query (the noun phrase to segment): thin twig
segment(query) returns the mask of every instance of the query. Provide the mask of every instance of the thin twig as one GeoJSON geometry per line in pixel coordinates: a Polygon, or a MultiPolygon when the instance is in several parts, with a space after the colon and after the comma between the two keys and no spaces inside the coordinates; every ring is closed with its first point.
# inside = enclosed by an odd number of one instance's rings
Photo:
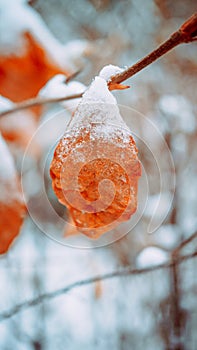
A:
{"type": "Polygon", "coordinates": [[[195,232],[189,237],[181,242],[178,247],[174,249],[173,253],[174,257],[188,244],[192,242],[196,237],[197,239],[197,231],[195,232]]]}
{"type": "Polygon", "coordinates": [[[65,79],[65,83],[67,84],[72,80],[78,76],[81,72],[83,70],[80,69],[70,75],[65,79]]]}
{"type": "MultiPolygon", "coordinates": [[[[174,33],[163,43],[156,49],[140,60],[138,62],[121,73],[114,76],[111,79],[108,83],[109,89],[113,89],[113,85],[116,85],[126,80],[134,75],[152,63],[172,49],[180,44],[184,43],[188,43],[197,40],[197,14],[194,14],[174,33]]],[[[84,93],[79,93],[81,94],[76,94],[59,98],[55,98],[43,99],[39,97],[28,100],[17,104],[12,108],[4,111],[0,113],[0,117],[22,110],[40,105],[56,103],[72,99],[81,98],[84,93]]]]}
{"type": "MultiPolygon", "coordinates": [[[[35,306],[41,303],[41,302],[49,300],[57,297],[63,294],[65,294],[74,289],[80,287],[94,283],[101,280],[105,280],[120,277],[131,275],[139,275],[144,274],[158,270],[170,268],[174,263],[172,260],[167,263],[141,269],[134,269],[130,266],[113,272],[95,276],[87,279],[75,282],[67,286],[52,292],[48,292],[41,295],[36,298],[29,300],[15,306],[9,310],[1,313],[0,316],[0,322],[4,320],[8,319],[30,307],[35,306]]],[[[181,257],[175,262],[179,264],[192,258],[197,257],[197,250],[196,252],[181,257]]]]}
{"type": "Polygon", "coordinates": [[[173,327],[172,326],[173,336],[171,339],[176,339],[175,343],[170,347],[174,350],[183,350],[185,349],[182,337],[182,331],[185,325],[185,319],[183,310],[181,306],[181,276],[179,262],[181,257],[180,254],[182,249],[197,238],[197,230],[192,235],[181,242],[172,252],[171,256],[172,260],[171,273],[171,286],[172,290],[171,297],[172,298],[171,305],[172,307],[171,312],[171,316],[173,327]]]}
{"type": "Polygon", "coordinates": [[[39,98],[41,97],[29,99],[25,101],[19,103],[14,106],[14,107],[4,111],[0,113],[0,117],[6,116],[7,115],[13,113],[29,108],[35,107],[40,105],[57,103],[62,102],[68,100],[74,99],[81,98],[83,94],[82,93],[76,94],[64,97],[52,98],[39,98]]]}
{"type": "Polygon", "coordinates": [[[185,22],[182,25],[178,30],[171,35],[169,39],[168,39],[163,43],[156,49],[146,56],[140,60],[135,64],[124,71],[112,77],[109,84],[120,83],[126,80],[134,75],[149,65],[168,52],[180,44],[192,42],[196,40],[197,34],[197,13],[195,13],[185,22]]]}
{"type": "Polygon", "coordinates": [[[184,350],[184,346],[183,344],[181,334],[182,336],[182,325],[183,321],[182,317],[181,300],[180,283],[181,285],[180,279],[180,275],[179,264],[177,264],[177,259],[173,259],[173,256],[172,258],[171,277],[171,284],[170,282],[171,290],[171,312],[172,326],[173,324],[172,331],[172,335],[171,339],[172,345],[171,349],[176,350],[184,350]]]}

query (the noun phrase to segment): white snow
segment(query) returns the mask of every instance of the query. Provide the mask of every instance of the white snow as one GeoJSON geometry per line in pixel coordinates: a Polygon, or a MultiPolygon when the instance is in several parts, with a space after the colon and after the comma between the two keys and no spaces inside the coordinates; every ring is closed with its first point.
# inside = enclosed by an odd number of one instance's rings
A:
{"type": "Polygon", "coordinates": [[[0,96],[0,112],[3,112],[12,107],[13,107],[14,104],[8,99],[4,97],[1,95],[0,96]]]}
{"type": "Polygon", "coordinates": [[[36,131],[36,124],[35,119],[32,112],[27,111],[29,112],[24,112],[20,113],[18,112],[15,114],[8,116],[2,117],[2,120],[0,120],[0,127],[1,127],[6,131],[12,131],[12,130],[16,132],[17,131],[21,133],[21,138],[22,138],[28,135],[29,137],[29,139],[32,135],[32,133],[36,131]],[[26,133],[26,135],[22,135],[22,133],[26,133]]]}
{"type": "Polygon", "coordinates": [[[149,246],[151,247],[147,247],[140,252],[136,259],[136,264],[137,268],[146,268],[150,267],[155,266],[166,263],[169,259],[169,253],[168,253],[162,249],[157,247],[149,246]]]}
{"type": "Polygon", "coordinates": [[[117,102],[115,98],[109,90],[106,82],[103,78],[99,77],[95,77],[94,81],[92,83],[88,89],[83,95],[83,98],[81,102],[81,106],[82,104],[93,103],[100,103],[117,104],[117,102]]]}
{"type": "Polygon", "coordinates": [[[120,123],[124,123],[119,113],[119,112],[115,97],[112,95],[108,89],[106,81],[100,77],[96,77],[89,87],[85,92],[80,102],[73,118],[70,124],[70,128],[75,127],[80,127],[84,125],[90,125],[91,122],[98,123],[111,123],[115,122],[117,126],[117,121],[120,123]]]}
{"type": "Polygon", "coordinates": [[[42,155],[45,157],[46,156],[45,152],[49,152],[52,147],[56,145],[57,141],[61,138],[63,133],[70,118],[70,114],[68,111],[64,110],[60,110],[54,106],[55,107],[49,109],[43,114],[41,119],[39,123],[39,126],[35,135],[35,140],[36,142],[40,147],[42,151],[42,155]]]}
{"type": "Polygon", "coordinates": [[[82,65],[78,62],[83,55],[87,53],[90,48],[89,43],[85,40],[74,40],[64,45],[59,42],[50,32],[39,14],[24,1],[0,0],[0,54],[4,56],[13,54],[21,56],[20,55],[25,53],[26,44],[25,40],[24,33],[31,33],[32,36],[40,46],[44,48],[50,59],[51,59],[63,69],[72,70],[76,69],[76,66],[82,65]]]}
{"type": "Polygon", "coordinates": [[[99,77],[103,78],[104,80],[108,81],[112,78],[111,77],[122,72],[124,69],[117,66],[111,65],[112,64],[108,65],[102,68],[102,69],[99,74],[99,77]]]}
{"type": "MultiPolygon", "coordinates": [[[[105,142],[109,142],[114,145],[118,145],[119,148],[123,148],[126,146],[132,147],[133,154],[136,153],[136,147],[130,145],[131,132],[122,118],[115,98],[108,89],[107,82],[102,78],[96,77],[90,86],[83,95],[82,99],[77,108],[66,129],[66,131],[62,139],[62,145],[64,150],[61,154],[69,152],[71,143],[75,141],[81,133],[81,129],[83,129],[83,133],[89,134],[90,140],[92,143],[97,140],[105,142]]],[[[76,161],[82,161],[82,153],[84,157],[86,157],[82,142],[77,145],[75,151],[75,157],[76,161]]],[[[59,155],[60,159],[61,155],[59,155]]]]}
{"type": "Polygon", "coordinates": [[[16,176],[16,171],[13,158],[12,157],[7,145],[0,133],[0,179],[4,180],[6,182],[12,179],[16,176]]]}
{"type": "Polygon", "coordinates": [[[117,142],[117,137],[121,139],[124,145],[130,141],[129,136],[130,138],[131,133],[125,122],[123,120],[120,114],[116,99],[115,98],[108,89],[107,83],[104,79],[96,76],[93,82],[83,95],[82,99],[77,108],[73,118],[69,124],[69,131],[71,138],[75,137],[82,127],[86,127],[86,132],[90,131],[92,140],[94,139],[101,138],[109,140],[112,142],[117,142]],[[95,124],[93,129],[92,124],[95,124]]]}
{"type": "MultiPolygon", "coordinates": [[[[46,85],[40,90],[39,95],[42,97],[51,98],[55,98],[64,97],[80,93],[82,93],[86,90],[86,86],[83,84],[77,81],[71,81],[67,83],[66,82],[66,76],[62,74],[58,74],[48,81],[46,85]]],[[[70,100],[61,102],[61,104],[72,112],[75,110],[79,103],[81,99],[72,99],[74,100],[70,100]]]]}
{"type": "MultiPolygon", "coordinates": [[[[21,135],[21,143],[27,143],[28,141],[36,130],[37,125],[34,116],[32,112],[26,110],[24,111],[20,111],[12,114],[8,116],[1,117],[0,120],[0,131],[1,129],[3,135],[5,131],[7,133],[13,132],[13,134],[20,133],[21,135]]],[[[13,107],[15,105],[10,100],[0,95],[0,112],[2,112],[13,107]]],[[[16,146],[15,144],[14,147],[16,146]]]]}

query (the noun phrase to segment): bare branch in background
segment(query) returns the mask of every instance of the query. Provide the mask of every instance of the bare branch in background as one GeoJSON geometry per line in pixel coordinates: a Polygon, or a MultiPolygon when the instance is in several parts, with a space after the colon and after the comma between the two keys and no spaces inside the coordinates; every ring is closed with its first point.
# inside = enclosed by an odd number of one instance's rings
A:
{"type": "MultiPolygon", "coordinates": [[[[4,312],[0,314],[0,322],[6,320],[30,307],[35,306],[43,302],[43,301],[47,301],[54,298],[67,293],[76,288],[81,287],[85,285],[89,285],[99,281],[104,280],[131,275],[139,275],[144,274],[155,271],[169,268],[173,267],[175,261],[169,261],[168,263],[141,269],[134,269],[130,266],[113,272],[95,276],[87,279],[75,282],[67,286],[52,292],[45,293],[41,295],[36,298],[29,300],[17,305],[9,310],[4,312]]],[[[175,263],[178,264],[191,259],[197,256],[197,250],[195,252],[178,258],[175,263]]]]}
{"type": "Polygon", "coordinates": [[[176,256],[180,251],[182,249],[188,244],[194,240],[196,237],[197,239],[197,231],[195,232],[191,235],[191,236],[186,239],[182,241],[178,247],[174,249],[173,254],[175,258],[176,256]]]}
{"type": "Polygon", "coordinates": [[[80,74],[82,70],[80,69],[70,75],[65,79],[65,80],[66,85],[68,83],[75,78],[80,74]]]}
{"type": "MultiPolygon", "coordinates": [[[[186,21],[182,25],[178,30],[171,35],[169,39],[168,39],[157,48],[133,65],[121,73],[116,75],[112,77],[108,84],[111,90],[113,86],[122,82],[133,76],[140,71],[177,46],[183,43],[189,43],[197,40],[197,13],[195,13],[186,21]]],[[[35,98],[16,104],[13,108],[7,110],[0,113],[0,117],[22,110],[40,105],[56,103],[72,99],[81,98],[83,93],[67,96],[59,98],[51,98],[47,99],[35,98]]]]}
{"type": "Polygon", "coordinates": [[[80,98],[82,97],[82,93],[78,94],[75,94],[70,96],[54,98],[47,98],[49,99],[43,98],[39,98],[41,97],[29,99],[20,103],[16,104],[15,107],[11,108],[0,113],[0,117],[6,116],[6,115],[20,111],[25,109],[34,107],[42,105],[49,104],[57,103],[68,100],[80,98]]]}
{"type": "Polygon", "coordinates": [[[36,4],[35,3],[38,1],[36,0],[28,0],[28,5],[32,6],[36,4]]]}

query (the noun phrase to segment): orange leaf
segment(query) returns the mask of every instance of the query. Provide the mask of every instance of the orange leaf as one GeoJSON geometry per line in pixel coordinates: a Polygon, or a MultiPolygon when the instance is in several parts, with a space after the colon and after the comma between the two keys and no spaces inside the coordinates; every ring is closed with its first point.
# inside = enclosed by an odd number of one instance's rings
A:
{"type": "MultiPolygon", "coordinates": [[[[23,34],[25,38],[26,47],[25,48],[21,55],[6,55],[8,56],[0,55],[0,94],[10,99],[15,102],[19,102],[36,96],[41,88],[45,85],[47,81],[55,75],[61,73],[68,75],[68,72],[64,71],[55,63],[49,58],[43,47],[40,46],[32,36],[29,32],[23,34]]],[[[40,111],[40,107],[34,107],[33,110],[38,115],[40,111]]]]}
{"type": "Polygon", "coordinates": [[[20,228],[22,224],[26,210],[20,186],[20,182],[18,178],[12,157],[6,144],[0,134],[0,152],[1,156],[0,173],[0,229],[0,254],[6,253],[10,246],[13,241],[20,232],[20,228]]]}
{"type": "Polygon", "coordinates": [[[135,213],[137,206],[137,187],[138,179],[141,175],[141,166],[137,156],[137,148],[129,130],[120,115],[114,98],[109,91],[106,82],[101,78],[97,77],[83,96],[82,100],[77,109],[65,134],[57,146],[55,151],[50,170],[53,188],[60,202],[68,208],[77,230],[91,238],[98,238],[104,233],[112,229],[122,222],[130,219],[131,215],[135,213]],[[110,117],[110,123],[107,119],[108,114],[110,117]],[[97,97],[98,103],[95,102],[97,97]]]}

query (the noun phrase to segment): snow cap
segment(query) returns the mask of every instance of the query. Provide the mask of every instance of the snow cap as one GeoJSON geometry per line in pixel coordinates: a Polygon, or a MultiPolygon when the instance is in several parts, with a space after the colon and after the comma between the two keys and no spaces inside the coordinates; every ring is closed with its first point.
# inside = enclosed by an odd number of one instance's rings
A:
{"type": "Polygon", "coordinates": [[[92,103],[103,103],[116,104],[117,102],[115,98],[110,92],[108,88],[106,80],[98,76],[97,78],[96,76],[94,80],[91,84],[87,91],[83,94],[83,98],[81,102],[81,104],[92,103]]]}
{"type": "Polygon", "coordinates": [[[117,130],[121,130],[121,137],[125,142],[129,142],[129,137],[130,131],[128,127],[122,118],[115,98],[109,90],[107,84],[106,80],[97,75],[83,96],[69,125],[70,128],[80,128],[85,125],[90,128],[92,122],[93,123],[101,124],[97,126],[97,134],[107,134],[109,139],[113,138],[112,137],[113,131],[117,134],[117,130]]]}
{"type": "Polygon", "coordinates": [[[115,75],[121,73],[124,69],[117,66],[111,65],[112,64],[108,65],[102,68],[102,69],[99,74],[99,77],[103,78],[104,80],[108,81],[115,75]]]}

